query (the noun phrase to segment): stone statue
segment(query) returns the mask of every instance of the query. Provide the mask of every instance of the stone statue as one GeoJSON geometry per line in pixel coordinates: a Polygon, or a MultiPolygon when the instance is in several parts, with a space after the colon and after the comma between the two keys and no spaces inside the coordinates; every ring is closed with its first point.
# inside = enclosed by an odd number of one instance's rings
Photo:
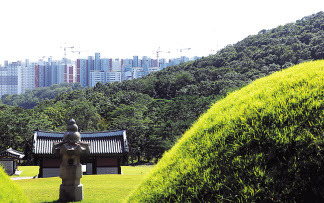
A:
{"type": "Polygon", "coordinates": [[[78,131],[78,127],[74,119],[71,119],[68,123],[67,127],[67,131],[63,137],[63,141],[59,143],[54,143],[53,148],[53,153],[60,154],[62,161],[60,167],[60,178],[62,179],[62,183],[60,187],[60,193],[59,200],[64,202],[69,201],[81,201],[83,198],[83,185],[79,182],[82,177],[82,166],[80,163],[80,154],[85,153],[90,154],[90,147],[88,143],[81,142],[81,136],[78,131]]]}

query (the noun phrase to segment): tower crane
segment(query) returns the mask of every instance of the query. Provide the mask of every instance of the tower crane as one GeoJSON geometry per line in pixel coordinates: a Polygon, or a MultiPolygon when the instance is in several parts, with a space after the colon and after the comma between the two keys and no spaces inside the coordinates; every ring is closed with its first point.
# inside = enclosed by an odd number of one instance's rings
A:
{"type": "Polygon", "coordinates": [[[159,64],[159,59],[160,53],[170,53],[170,51],[162,51],[159,46],[158,49],[155,51],[154,52],[156,55],[157,61],[159,64]]]}
{"type": "Polygon", "coordinates": [[[179,57],[181,58],[182,57],[182,53],[181,55],[182,52],[187,51],[191,50],[191,48],[179,48],[181,49],[177,49],[177,52],[181,52],[181,53],[179,53],[179,57]]]}
{"type": "Polygon", "coordinates": [[[74,53],[78,53],[80,59],[80,53],[83,52],[88,52],[88,50],[73,50],[70,52],[74,53]]]}
{"type": "Polygon", "coordinates": [[[70,46],[65,46],[63,47],[59,47],[64,49],[64,58],[65,66],[67,66],[67,62],[66,55],[67,49],[72,49],[75,47],[73,46],[68,47],[70,46]]]}
{"type": "Polygon", "coordinates": [[[179,52],[182,52],[187,50],[191,50],[191,48],[181,48],[183,49],[178,49],[179,52]]]}

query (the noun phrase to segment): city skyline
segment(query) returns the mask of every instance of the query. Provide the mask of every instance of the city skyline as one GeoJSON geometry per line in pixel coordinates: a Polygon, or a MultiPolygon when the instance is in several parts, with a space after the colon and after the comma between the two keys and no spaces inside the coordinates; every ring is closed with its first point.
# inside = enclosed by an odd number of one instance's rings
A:
{"type": "MultiPolygon", "coordinates": [[[[6,60],[0,62],[0,67],[8,67],[8,64],[15,63],[22,64],[26,64],[26,63],[35,65],[36,64],[40,65],[38,64],[41,62],[45,63],[48,62],[54,62],[52,61],[64,63],[65,58],[64,57],[56,59],[51,56],[47,57],[43,56],[34,61],[27,58],[23,60],[12,60],[14,61],[6,60]]],[[[151,60],[157,61],[157,59],[157,58],[153,56],[153,57],[144,56],[134,55],[131,57],[127,58],[123,58],[117,57],[118,58],[106,57],[100,57],[101,53],[97,52],[94,53],[89,55],[85,57],[75,57],[71,58],[67,57],[67,64],[74,65],[78,62],[76,61],[80,59],[86,60],[90,58],[89,57],[95,58],[96,54],[99,54],[99,58],[106,60],[108,59],[115,60],[133,60],[135,56],[139,60],[141,60],[146,57],[151,60]]],[[[158,59],[160,62],[163,61],[171,61],[180,59],[180,61],[182,57],[186,57],[189,61],[191,60],[195,60],[202,57],[197,56],[189,57],[185,55],[187,54],[182,54],[178,57],[174,57],[170,58],[160,57],[158,59]]]]}
{"type": "MultiPolygon", "coordinates": [[[[269,29],[295,21],[305,16],[319,12],[324,6],[324,1],[310,0],[306,5],[304,1],[280,1],[262,2],[253,0],[241,1],[234,0],[219,2],[210,0],[194,1],[185,1],[181,0],[149,1],[145,0],[133,1],[126,0],[113,2],[97,0],[90,1],[36,0],[25,1],[21,0],[0,2],[1,9],[0,16],[3,31],[0,40],[0,64],[5,60],[14,61],[29,59],[35,61],[44,56],[47,58],[51,56],[55,59],[60,59],[64,57],[63,45],[74,46],[84,52],[80,52],[80,58],[84,58],[96,52],[100,52],[103,58],[131,58],[135,55],[146,56],[153,58],[157,49],[161,46],[161,58],[175,58],[180,56],[179,49],[192,48],[183,55],[191,57],[196,56],[206,56],[213,53],[227,45],[236,43],[249,35],[257,34],[261,29],[269,29]]],[[[77,53],[68,53],[67,58],[79,57],[77,53]]]]}
{"type": "MultiPolygon", "coordinates": [[[[131,59],[123,59],[101,58],[101,54],[97,52],[94,56],[90,56],[86,59],[77,59],[76,61],[72,61],[66,58],[61,60],[53,60],[51,57],[46,60],[41,59],[37,62],[33,62],[29,60],[13,62],[5,61],[4,66],[0,66],[0,98],[6,94],[19,94],[23,93],[27,90],[31,90],[46,87],[50,87],[51,85],[65,83],[80,83],[81,86],[86,87],[94,87],[99,81],[103,84],[135,79],[142,77],[154,72],[162,70],[167,67],[177,65],[184,62],[188,62],[190,59],[185,56],[179,58],[167,60],[163,59],[152,59],[146,56],[141,57],[135,56],[131,59]]],[[[196,57],[192,60],[196,60],[200,57],[196,57]]]]}

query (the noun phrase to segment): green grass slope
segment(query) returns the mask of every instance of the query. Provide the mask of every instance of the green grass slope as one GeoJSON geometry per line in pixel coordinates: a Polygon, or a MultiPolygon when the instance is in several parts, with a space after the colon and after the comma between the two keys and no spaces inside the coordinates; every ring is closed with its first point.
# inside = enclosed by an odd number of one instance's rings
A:
{"type": "Polygon", "coordinates": [[[308,200],[308,202],[314,200],[323,201],[324,191],[324,74],[324,61],[316,61],[301,64],[273,74],[267,77],[259,79],[238,91],[232,93],[212,106],[183,136],[181,140],[168,152],[164,156],[139,187],[132,194],[128,199],[129,202],[226,202],[232,201],[237,202],[266,201],[273,202],[290,202],[308,200]]]}
{"type": "Polygon", "coordinates": [[[2,167],[0,165],[0,202],[30,202],[22,192],[19,187],[14,184],[12,180],[10,180],[9,176],[5,173],[2,167]]]}

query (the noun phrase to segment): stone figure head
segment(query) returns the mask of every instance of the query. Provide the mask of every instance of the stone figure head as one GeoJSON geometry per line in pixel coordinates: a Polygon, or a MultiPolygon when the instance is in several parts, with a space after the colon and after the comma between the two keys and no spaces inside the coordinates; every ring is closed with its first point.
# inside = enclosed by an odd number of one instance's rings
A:
{"type": "Polygon", "coordinates": [[[81,136],[79,132],[78,131],[78,127],[74,119],[72,119],[68,122],[67,129],[67,133],[66,131],[63,137],[63,142],[65,142],[71,144],[76,144],[80,142],[81,140],[81,136]]]}

